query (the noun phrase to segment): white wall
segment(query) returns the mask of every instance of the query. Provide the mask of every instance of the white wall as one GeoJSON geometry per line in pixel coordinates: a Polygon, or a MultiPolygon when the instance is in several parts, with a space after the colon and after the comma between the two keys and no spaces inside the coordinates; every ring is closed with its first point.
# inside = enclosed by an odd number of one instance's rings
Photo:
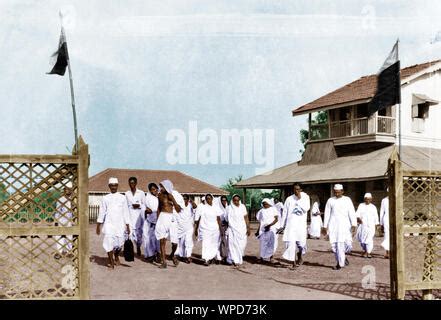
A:
{"type": "MultiPolygon", "coordinates": [[[[417,93],[424,94],[433,99],[441,101],[441,71],[437,71],[436,73],[427,74],[419,78],[414,80],[410,83],[402,86],[401,92],[402,96],[401,110],[402,128],[402,145],[407,145],[421,147],[429,147],[441,149],[441,103],[429,107],[429,117],[424,122],[424,132],[420,133],[412,132],[412,94],[417,93]]],[[[397,127],[396,131],[398,134],[398,120],[396,123],[397,127]]],[[[398,135],[397,136],[397,144],[398,142],[398,135]]],[[[398,119],[398,112],[396,118],[398,119]]]]}

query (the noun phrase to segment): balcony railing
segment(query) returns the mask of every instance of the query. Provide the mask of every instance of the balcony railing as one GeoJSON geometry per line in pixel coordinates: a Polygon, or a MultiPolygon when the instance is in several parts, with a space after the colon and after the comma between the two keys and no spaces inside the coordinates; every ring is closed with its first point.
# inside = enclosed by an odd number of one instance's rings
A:
{"type": "Polygon", "coordinates": [[[349,137],[375,133],[390,134],[395,134],[395,117],[378,116],[370,118],[365,117],[342,121],[336,121],[329,123],[310,125],[310,140],[319,140],[331,138],[349,137]]]}

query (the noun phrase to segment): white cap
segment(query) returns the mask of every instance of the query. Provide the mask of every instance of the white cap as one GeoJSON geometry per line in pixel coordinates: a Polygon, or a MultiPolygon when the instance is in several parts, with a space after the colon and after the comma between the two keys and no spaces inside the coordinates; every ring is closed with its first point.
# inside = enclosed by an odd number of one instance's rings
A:
{"type": "Polygon", "coordinates": [[[109,178],[109,182],[107,183],[112,184],[118,184],[118,179],[114,177],[110,177],[112,178],[109,178]]]}
{"type": "Polygon", "coordinates": [[[340,184],[335,184],[334,186],[334,190],[343,190],[343,186],[340,184]]]}
{"type": "Polygon", "coordinates": [[[364,198],[372,198],[372,194],[370,193],[365,193],[364,198]]]}

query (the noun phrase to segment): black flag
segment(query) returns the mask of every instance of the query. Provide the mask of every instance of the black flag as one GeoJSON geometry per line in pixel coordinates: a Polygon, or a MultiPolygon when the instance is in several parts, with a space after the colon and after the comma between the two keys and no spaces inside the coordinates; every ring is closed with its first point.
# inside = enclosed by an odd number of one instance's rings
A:
{"type": "Polygon", "coordinates": [[[66,40],[63,28],[62,28],[60,37],[58,50],[51,56],[52,62],[52,70],[46,74],[56,74],[61,76],[65,76],[64,75],[66,71],[66,67],[68,66],[68,52],[66,40]]]}
{"type": "Polygon", "coordinates": [[[400,62],[398,58],[398,41],[397,41],[388,57],[379,71],[377,81],[377,89],[375,95],[368,104],[369,114],[370,115],[389,106],[401,103],[400,76],[400,62]]]}

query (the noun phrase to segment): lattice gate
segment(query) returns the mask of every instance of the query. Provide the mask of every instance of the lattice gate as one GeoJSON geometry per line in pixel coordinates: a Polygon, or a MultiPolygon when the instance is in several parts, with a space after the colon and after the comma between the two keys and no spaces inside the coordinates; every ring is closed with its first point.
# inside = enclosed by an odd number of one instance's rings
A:
{"type": "Polygon", "coordinates": [[[423,290],[423,298],[432,299],[432,289],[441,289],[441,172],[428,171],[406,171],[402,170],[400,161],[395,158],[389,161],[389,180],[390,184],[389,197],[391,256],[391,295],[393,299],[404,299],[407,290],[423,290]]]}
{"type": "Polygon", "coordinates": [[[0,299],[89,299],[88,206],[88,170],[89,162],[88,147],[80,137],[78,153],[71,155],[0,155],[0,299]]]}

